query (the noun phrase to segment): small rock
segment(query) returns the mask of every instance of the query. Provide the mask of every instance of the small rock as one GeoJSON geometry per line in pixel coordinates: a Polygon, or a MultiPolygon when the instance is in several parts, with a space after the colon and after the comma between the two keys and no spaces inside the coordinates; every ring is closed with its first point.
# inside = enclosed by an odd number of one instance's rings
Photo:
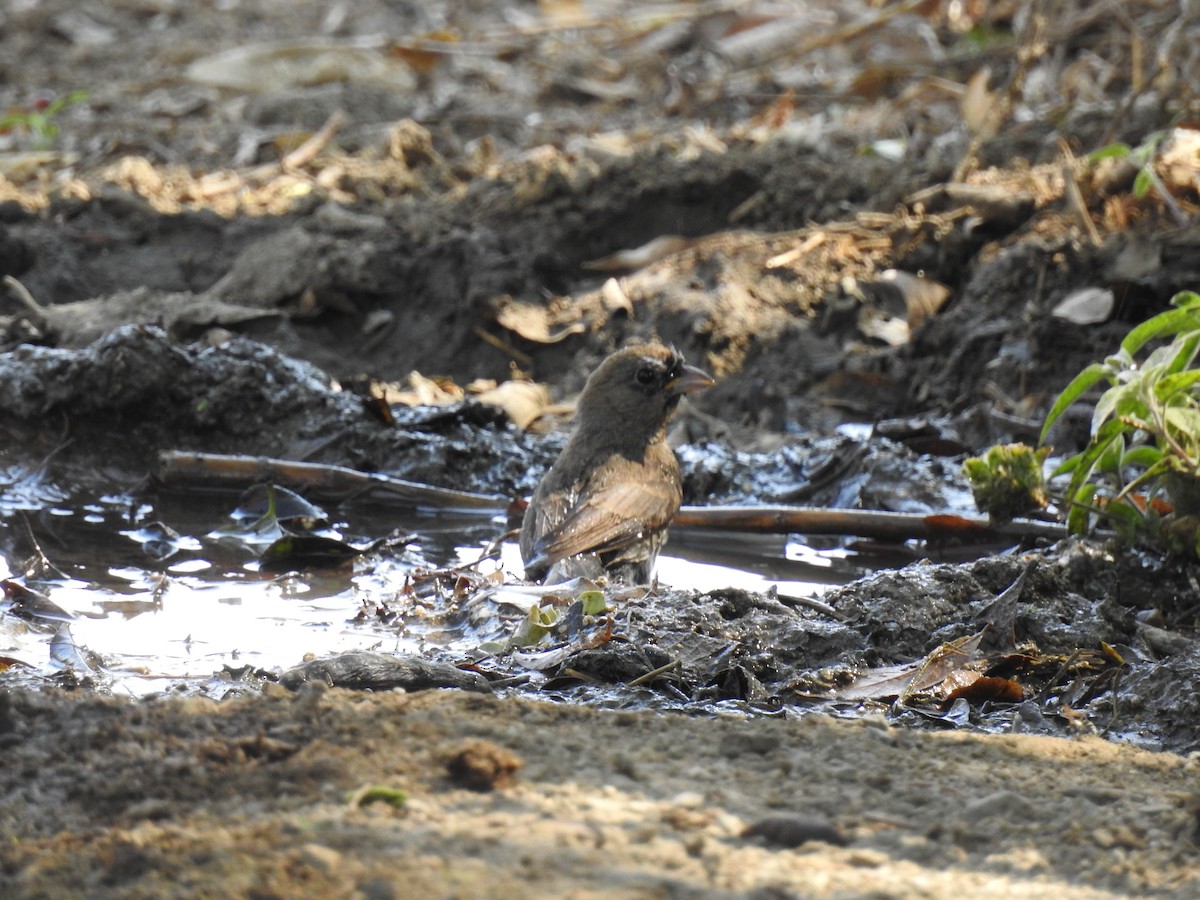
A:
{"type": "Polygon", "coordinates": [[[331,848],[320,844],[310,843],[301,847],[301,857],[305,863],[322,872],[328,874],[334,871],[342,864],[342,854],[331,848]]]}
{"type": "Polygon", "coordinates": [[[958,818],[968,821],[999,816],[1008,821],[1027,821],[1036,817],[1036,808],[1029,799],[1013,791],[1001,790],[985,796],[966,805],[962,808],[958,818]]]}
{"type": "Polygon", "coordinates": [[[830,821],[815,817],[791,813],[775,813],[767,816],[747,826],[742,833],[742,838],[757,837],[762,838],[768,844],[789,848],[796,848],[809,841],[820,841],[837,846],[844,846],[849,842],[840,830],[830,821]]]}
{"type": "Polygon", "coordinates": [[[521,758],[514,753],[489,741],[483,740],[470,740],[461,745],[447,761],[447,770],[452,780],[461,786],[475,791],[489,791],[512,783],[516,773],[523,765],[521,758]]]}

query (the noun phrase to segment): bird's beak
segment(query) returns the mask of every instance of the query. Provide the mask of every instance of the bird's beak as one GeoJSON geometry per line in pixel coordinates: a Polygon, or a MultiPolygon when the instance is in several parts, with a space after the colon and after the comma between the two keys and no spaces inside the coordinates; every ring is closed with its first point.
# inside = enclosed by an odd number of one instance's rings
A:
{"type": "Polygon", "coordinates": [[[669,381],[665,386],[668,393],[673,396],[679,396],[697,391],[715,385],[714,379],[704,371],[692,366],[685,365],[681,374],[669,381]]]}

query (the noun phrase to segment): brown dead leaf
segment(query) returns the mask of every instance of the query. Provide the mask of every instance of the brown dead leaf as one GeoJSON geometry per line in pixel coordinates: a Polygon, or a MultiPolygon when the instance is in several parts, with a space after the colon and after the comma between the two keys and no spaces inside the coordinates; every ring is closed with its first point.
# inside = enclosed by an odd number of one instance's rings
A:
{"type": "Polygon", "coordinates": [[[479,402],[495,406],[503,410],[509,419],[521,429],[526,429],[548,409],[550,397],[546,385],[525,381],[508,381],[475,395],[479,402]]]}
{"type": "Polygon", "coordinates": [[[972,133],[987,136],[986,130],[995,126],[990,123],[998,96],[987,88],[992,73],[989,67],[985,66],[978,70],[968,79],[960,103],[960,108],[965,124],[972,133]]]}
{"type": "Polygon", "coordinates": [[[950,298],[952,293],[950,288],[932,279],[889,268],[881,274],[881,280],[892,283],[902,294],[907,311],[907,322],[911,330],[915,330],[940,310],[950,298]]]}
{"type": "Polygon", "coordinates": [[[1015,679],[983,676],[977,673],[963,671],[963,676],[974,676],[965,678],[944,696],[944,702],[949,703],[962,697],[975,706],[987,701],[1007,703],[1019,703],[1025,698],[1022,686],[1015,679]]]}
{"type": "Polygon", "coordinates": [[[389,55],[404,62],[411,69],[420,76],[427,76],[433,73],[447,54],[437,45],[442,44],[452,45],[460,41],[462,37],[454,30],[444,29],[420,35],[406,41],[398,41],[389,48],[389,55]]]}
{"type": "Polygon", "coordinates": [[[292,40],[240,45],[194,61],[186,70],[187,77],[195,82],[235,91],[261,93],[339,82],[373,83],[400,92],[407,92],[415,86],[411,72],[383,52],[381,46],[368,46],[350,41],[319,38],[304,38],[292,40]]]}
{"type": "Polygon", "coordinates": [[[750,123],[751,127],[764,127],[771,130],[778,129],[785,125],[792,119],[795,109],[795,90],[789,87],[783,94],[776,98],[765,108],[751,118],[750,123]]]}
{"type": "Polygon", "coordinates": [[[448,378],[429,378],[414,370],[409,375],[403,385],[391,385],[383,386],[385,397],[388,403],[412,406],[431,406],[446,405],[461,401],[465,395],[464,390],[448,378]]]}
{"type": "Polygon", "coordinates": [[[916,693],[930,688],[942,682],[952,673],[962,668],[968,662],[974,659],[987,628],[973,634],[944,643],[929,653],[921,662],[910,683],[899,695],[900,703],[906,703],[916,693]]]}
{"type": "Polygon", "coordinates": [[[581,320],[563,322],[549,307],[526,303],[509,297],[501,299],[496,310],[496,320],[499,325],[534,343],[549,344],[558,343],[570,335],[582,333],[587,329],[581,320]]]}
{"type": "Polygon", "coordinates": [[[539,12],[550,22],[561,27],[576,25],[589,21],[590,16],[582,0],[538,0],[537,5],[539,12]]]}
{"type": "Polygon", "coordinates": [[[686,249],[694,244],[694,240],[676,235],[664,235],[656,238],[637,248],[619,251],[609,256],[583,263],[584,268],[595,271],[625,271],[639,269],[686,249]]]}

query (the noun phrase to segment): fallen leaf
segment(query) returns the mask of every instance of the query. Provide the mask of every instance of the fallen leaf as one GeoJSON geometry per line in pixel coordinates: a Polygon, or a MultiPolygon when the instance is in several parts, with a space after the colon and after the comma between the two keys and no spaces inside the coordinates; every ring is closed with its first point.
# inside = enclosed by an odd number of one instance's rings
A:
{"type": "Polygon", "coordinates": [[[975,677],[956,687],[945,696],[946,701],[953,701],[962,698],[975,705],[987,701],[1007,703],[1019,703],[1025,698],[1021,684],[1013,679],[983,676],[976,673],[975,677]]]}
{"type": "Polygon", "coordinates": [[[1072,292],[1057,304],[1051,312],[1052,316],[1080,325],[1098,324],[1107,321],[1111,315],[1115,304],[1115,297],[1111,289],[1095,287],[1087,287],[1072,292]]]}
{"type": "Polygon", "coordinates": [[[416,86],[416,79],[403,62],[389,58],[382,50],[382,46],[365,46],[346,41],[315,39],[245,44],[194,61],[186,70],[187,77],[195,82],[247,93],[258,93],[338,82],[362,82],[379,84],[405,93],[416,86]]]}
{"type": "Polygon", "coordinates": [[[622,250],[603,258],[582,263],[584,268],[595,271],[618,271],[639,269],[686,249],[693,244],[695,240],[676,235],[665,235],[656,238],[637,248],[622,250]]]}

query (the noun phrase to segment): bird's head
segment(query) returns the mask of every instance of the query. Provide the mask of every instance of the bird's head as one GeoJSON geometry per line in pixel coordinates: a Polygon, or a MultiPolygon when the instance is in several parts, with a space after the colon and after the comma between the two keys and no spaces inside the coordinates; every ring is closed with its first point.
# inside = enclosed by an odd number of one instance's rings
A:
{"type": "Polygon", "coordinates": [[[576,420],[581,429],[591,430],[602,429],[628,434],[631,440],[648,440],[661,430],[683,395],[711,386],[715,382],[706,372],[686,364],[682,355],[672,348],[655,343],[632,346],[621,350],[607,357],[588,379],[577,405],[576,420]]]}

